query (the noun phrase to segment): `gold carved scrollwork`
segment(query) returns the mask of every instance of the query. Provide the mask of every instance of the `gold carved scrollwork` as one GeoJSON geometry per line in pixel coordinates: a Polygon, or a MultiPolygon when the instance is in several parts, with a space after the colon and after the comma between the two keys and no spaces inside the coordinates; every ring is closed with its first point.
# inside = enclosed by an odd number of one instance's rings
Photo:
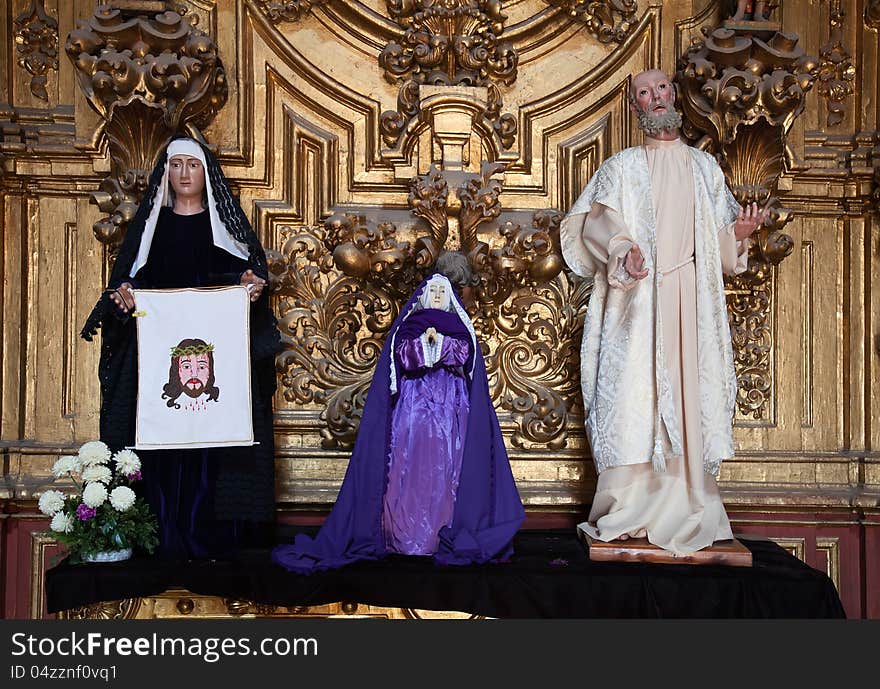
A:
{"type": "Polygon", "coordinates": [[[136,618],[141,601],[140,597],[120,600],[101,602],[64,611],[60,616],[64,619],[98,619],[109,620],[132,619],[136,618]]]}
{"type": "Polygon", "coordinates": [[[593,35],[602,43],[616,42],[621,44],[634,29],[638,6],[635,0],[547,0],[550,4],[562,8],[577,21],[584,24],[593,35]]]}
{"type": "Polygon", "coordinates": [[[304,16],[310,12],[313,7],[322,5],[330,0],[257,0],[257,4],[260,9],[273,24],[279,24],[283,22],[297,22],[304,16]]]}
{"type": "Polygon", "coordinates": [[[483,309],[474,324],[485,339],[494,338],[498,343],[494,351],[486,356],[486,367],[493,398],[516,418],[518,427],[511,436],[511,443],[517,447],[560,449],[567,445],[569,415],[583,411],[578,376],[571,373],[579,368],[579,349],[584,315],[591,288],[586,282],[569,275],[559,276],[542,286],[516,290],[511,299],[499,307],[483,309]]]}
{"type": "Polygon", "coordinates": [[[728,179],[737,180],[734,191],[740,203],[756,202],[769,205],[770,215],[759,232],[754,235],[747,270],[739,275],[726,278],[731,331],[738,382],[737,406],[741,414],[758,419],[764,419],[772,392],[772,332],[769,317],[772,298],[773,269],[793,250],[793,239],[781,230],[791,220],[792,212],[781,206],[778,198],[771,196],[771,191],[783,170],[781,130],[761,120],[757,124],[741,126],[735,141],[725,146],[722,160],[728,179]]]}
{"type": "Polygon", "coordinates": [[[15,18],[15,42],[19,55],[18,64],[32,75],[30,86],[31,93],[40,99],[48,101],[48,95],[46,87],[48,70],[58,70],[58,22],[45,12],[44,0],[32,0],[29,9],[15,18]]]}
{"type": "Polygon", "coordinates": [[[702,41],[695,42],[681,59],[677,76],[684,119],[683,132],[699,147],[714,153],[722,165],[733,193],[741,204],[753,202],[768,206],[770,216],[753,239],[747,272],[726,280],[736,367],[739,383],[737,402],[740,413],[760,420],[767,416],[772,396],[772,340],[771,305],[773,268],[793,250],[793,239],[781,231],[791,218],[791,211],[782,207],[778,198],[773,195],[783,170],[785,135],[804,107],[805,94],[812,86],[818,73],[818,60],[808,56],[797,46],[798,36],[775,30],[766,22],[750,22],[759,28],[716,28],[702,41]]]}
{"type": "Polygon", "coordinates": [[[494,337],[503,342],[488,360],[496,399],[518,419],[517,443],[564,447],[568,414],[577,404],[577,394],[569,375],[578,312],[586,302],[586,292],[558,275],[563,267],[558,236],[561,213],[538,210],[528,228],[511,221],[500,223],[498,247],[478,239],[478,228],[498,223],[502,183],[493,177],[504,165],[484,162],[480,175],[462,175],[455,194],[450,194],[448,177],[434,166],[425,174],[411,179],[409,199],[411,214],[420,221],[405,229],[415,241],[399,240],[397,226],[388,222],[372,225],[355,216],[338,212],[319,227],[282,230],[285,241],[281,252],[268,252],[270,271],[279,296],[280,327],[285,348],[276,361],[284,397],[293,403],[322,405],[323,446],[342,450],[353,445],[376,359],[400,307],[431,268],[443,249],[462,249],[480,278],[472,310],[482,343],[494,337]]]}
{"type": "Polygon", "coordinates": [[[517,77],[518,55],[510,43],[501,40],[506,17],[501,13],[501,1],[494,0],[387,0],[389,15],[403,28],[403,34],[387,44],[379,56],[379,63],[390,83],[402,82],[398,95],[397,111],[385,111],[380,118],[380,130],[385,144],[390,147],[396,146],[408,125],[419,113],[420,85],[487,87],[488,96],[481,109],[483,118],[496,135],[503,148],[508,149],[513,145],[517,127],[516,119],[509,113],[502,114],[503,101],[498,84],[510,85],[517,77]]]}
{"type": "Polygon", "coordinates": [[[818,91],[826,101],[828,113],[826,122],[828,126],[840,125],[845,113],[843,103],[847,97],[853,93],[853,87],[856,71],[852,58],[843,43],[843,19],[845,15],[840,0],[832,0],[830,11],[830,40],[820,48],[820,60],[818,82],[818,91]]]}
{"type": "Polygon", "coordinates": [[[91,199],[107,215],[94,224],[95,236],[113,250],[119,245],[139,203],[158,152],[176,131],[187,125],[202,129],[213,119],[228,97],[225,72],[212,39],[175,11],[166,11],[150,16],[143,11],[99,5],[88,20],[81,20],[67,38],[66,51],[75,68],[78,81],[89,103],[105,120],[103,131],[109,142],[112,172],[91,199]]]}
{"type": "Polygon", "coordinates": [[[449,224],[447,219],[448,183],[433,164],[426,175],[414,177],[411,181],[408,200],[412,213],[426,222],[430,230],[430,234],[419,238],[416,243],[416,263],[423,268],[431,267],[443,249],[449,235],[449,224]]]}
{"type": "Polygon", "coordinates": [[[516,78],[518,56],[511,44],[498,40],[504,29],[505,16],[501,12],[501,0],[387,0],[389,14],[405,31],[398,41],[392,41],[383,50],[378,60],[392,84],[399,78],[408,76],[418,83],[481,86],[492,80],[510,85],[516,78]]]}
{"type": "Polygon", "coordinates": [[[258,603],[253,601],[228,598],[223,600],[228,614],[237,617],[248,615],[260,617],[272,616],[284,611],[285,607],[268,604],[258,603]]]}
{"type": "Polygon", "coordinates": [[[804,109],[806,92],[813,86],[818,70],[818,60],[803,53],[796,34],[776,31],[767,42],[756,35],[748,34],[722,27],[714,30],[706,39],[691,46],[681,60],[676,79],[681,90],[679,102],[683,110],[685,134],[701,148],[717,151],[719,146],[733,141],[738,126],[763,119],[787,132],[794,120],[804,109]]]}
{"type": "MultiPolygon", "coordinates": [[[[324,227],[283,228],[282,235],[285,239],[281,252],[267,251],[270,273],[279,296],[278,315],[284,350],[275,360],[284,397],[290,402],[322,405],[321,420],[326,423],[322,443],[327,449],[348,448],[353,445],[374,365],[387,332],[397,314],[398,301],[390,298],[378,288],[362,279],[347,276],[334,267],[334,251],[328,248],[328,239],[332,234],[324,227]]],[[[332,227],[341,227],[340,240],[345,238],[346,224],[354,225],[353,221],[335,216],[326,223],[332,227]]]]}

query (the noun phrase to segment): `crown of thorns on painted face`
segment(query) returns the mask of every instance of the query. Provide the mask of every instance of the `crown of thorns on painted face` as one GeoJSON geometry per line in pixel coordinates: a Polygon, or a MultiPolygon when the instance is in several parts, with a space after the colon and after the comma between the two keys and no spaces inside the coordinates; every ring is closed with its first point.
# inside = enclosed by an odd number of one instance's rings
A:
{"type": "Polygon", "coordinates": [[[176,401],[181,394],[194,399],[206,394],[208,401],[216,401],[219,395],[219,389],[215,384],[213,345],[200,339],[185,339],[172,349],[168,383],[163,387],[162,399],[166,399],[169,407],[180,408],[176,401]]]}

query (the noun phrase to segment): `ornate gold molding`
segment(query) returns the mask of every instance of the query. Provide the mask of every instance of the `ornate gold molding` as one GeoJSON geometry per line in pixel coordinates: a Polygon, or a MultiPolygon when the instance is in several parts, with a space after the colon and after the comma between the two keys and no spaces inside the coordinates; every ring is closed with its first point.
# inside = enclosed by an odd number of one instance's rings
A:
{"type": "Polygon", "coordinates": [[[31,532],[31,574],[30,607],[29,611],[30,619],[42,619],[45,596],[45,585],[46,551],[51,547],[59,544],[51,532],[31,532]]]}
{"type": "Polygon", "coordinates": [[[187,126],[196,130],[207,125],[227,100],[227,87],[225,73],[215,45],[210,37],[175,11],[165,11],[151,15],[134,5],[125,2],[125,9],[100,4],[88,20],[81,20],[67,38],[66,51],[75,68],[78,82],[89,103],[104,118],[103,131],[109,142],[112,174],[104,180],[91,200],[107,215],[93,225],[95,236],[113,250],[120,244],[129,221],[133,218],[159,151],[174,133],[187,126]]]}
{"type": "Polygon", "coordinates": [[[273,24],[279,24],[283,22],[298,22],[315,7],[326,4],[330,0],[255,0],[257,6],[273,24]]]}
{"type": "Polygon", "coordinates": [[[269,251],[269,264],[279,297],[280,327],[286,348],[277,358],[283,396],[290,402],[322,405],[323,444],[325,448],[346,449],[353,445],[375,361],[398,310],[444,249],[463,250],[480,279],[472,309],[477,330],[484,344],[496,338],[502,344],[486,359],[495,399],[519,421],[514,442],[565,446],[567,417],[577,405],[577,387],[568,373],[576,342],[577,316],[586,302],[587,291],[558,277],[562,269],[558,232],[561,214],[551,210],[534,213],[530,228],[510,219],[499,226],[494,248],[478,236],[479,227],[496,224],[502,211],[499,199],[503,183],[493,177],[503,169],[503,164],[483,162],[480,175],[454,174],[432,166],[427,173],[411,179],[408,201],[417,223],[402,229],[390,222],[368,223],[351,214],[336,213],[320,227],[284,228],[285,243],[280,253],[269,251]],[[413,241],[399,239],[404,233],[416,237],[413,241]]]}
{"type": "Polygon", "coordinates": [[[832,536],[834,537],[817,537],[816,542],[817,552],[824,553],[826,561],[826,573],[833,583],[838,592],[841,590],[840,585],[840,537],[832,536]]]}
{"type": "Polygon", "coordinates": [[[767,41],[757,34],[721,27],[711,32],[706,38],[690,47],[681,60],[676,79],[681,90],[679,102],[684,113],[684,132],[697,146],[717,153],[719,146],[733,142],[739,125],[753,124],[762,118],[787,133],[796,117],[802,113],[805,106],[805,95],[811,88],[817,76],[818,62],[815,58],[807,56],[797,44],[799,39],[795,33],[775,31],[767,41]]]}
{"type": "Polygon", "coordinates": [[[838,125],[842,122],[845,112],[843,104],[847,97],[853,93],[856,70],[852,57],[843,43],[843,21],[845,14],[840,0],[831,0],[829,21],[830,25],[830,39],[820,47],[820,59],[817,90],[826,102],[828,110],[826,124],[830,127],[838,125]]]}
{"type": "Polygon", "coordinates": [[[756,235],[750,249],[749,267],[745,273],[726,279],[737,374],[740,382],[737,404],[741,414],[760,420],[772,416],[773,342],[771,315],[773,269],[793,250],[794,241],[781,231],[791,218],[791,210],[782,207],[774,194],[784,167],[785,135],[805,106],[805,94],[812,87],[818,72],[817,59],[805,55],[795,34],[778,31],[772,23],[759,20],[742,29],[730,22],[708,33],[705,40],[695,43],[681,59],[677,76],[684,119],[683,131],[696,145],[717,155],[733,192],[741,204],[755,202],[770,207],[770,216],[756,235]]]}
{"type": "Polygon", "coordinates": [[[373,618],[384,619],[486,619],[482,616],[458,611],[440,611],[384,607],[349,601],[309,606],[289,606],[259,603],[253,601],[195,594],[187,590],[174,588],[157,595],[116,601],[108,601],[59,612],[60,619],[174,619],[261,618],[326,618],[349,619],[373,618]]]}
{"type": "Polygon", "coordinates": [[[141,598],[131,598],[113,601],[105,601],[59,612],[59,619],[77,619],[122,620],[137,619],[142,600],[141,598]]]}
{"type": "Polygon", "coordinates": [[[18,64],[32,75],[30,82],[30,90],[33,95],[45,101],[49,100],[46,87],[47,81],[47,73],[51,70],[58,70],[58,22],[45,11],[44,0],[32,0],[30,8],[15,18],[15,43],[19,55],[18,64]]]}
{"type": "Polygon", "coordinates": [[[585,25],[590,32],[602,43],[623,43],[632,32],[636,24],[638,8],[636,0],[546,0],[549,4],[561,8],[577,21],[585,25]]]}
{"type": "Polygon", "coordinates": [[[378,58],[387,79],[393,83],[402,78],[408,78],[420,84],[436,84],[482,86],[491,80],[510,85],[516,79],[518,56],[511,44],[500,40],[506,18],[501,12],[501,1],[495,0],[387,0],[389,16],[405,30],[397,40],[389,42],[378,58]]]}
{"type": "Polygon", "coordinates": [[[385,145],[395,147],[409,125],[420,113],[421,85],[434,85],[488,88],[486,96],[478,101],[467,97],[460,99],[467,108],[477,110],[505,149],[513,145],[517,126],[515,118],[509,114],[502,114],[503,100],[497,84],[510,85],[517,77],[518,54],[511,44],[501,39],[506,18],[501,12],[501,1],[495,0],[386,0],[391,18],[399,24],[403,32],[387,44],[378,57],[387,80],[393,83],[402,82],[398,95],[398,110],[383,112],[380,118],[380,129],[385,145]]]}

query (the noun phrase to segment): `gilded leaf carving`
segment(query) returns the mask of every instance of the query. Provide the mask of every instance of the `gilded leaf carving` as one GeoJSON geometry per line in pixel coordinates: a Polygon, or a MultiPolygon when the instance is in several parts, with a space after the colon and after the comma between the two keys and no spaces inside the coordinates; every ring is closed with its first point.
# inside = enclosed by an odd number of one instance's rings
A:
{"type": "Polygon", "coordinates": [[[15,41],[17,52],[19,53],[18,64],[32,75],[29,86],[32,94],[41,99],[48,101],[47,82],[47,73],[51,70],[58,70],[58,22],[45,11],[44,0],[32,0],[29,9],[15,18],[15,41]]]}
{"type": "Polygon", "coordinates": [[[298,22],[316,6],[322,5],[330,0],[255,0],[259,8],[273,24],[279,24],[283,22],[298,22]]]}
{"type": "Polygon", "coordinates": [[[635,0],[547,0],[551,4],[561,8],[577,21],[585,25],[590,32],[602,43],[608,43],[612,42],[621,43],[629,36],[636,24],[638,6],[635,0]]]}
{"type": "Polygon", "coordinates": [[[497,343],[497,350],[489,356],[497,402],[517,420],[516,442],[565,446],[571,409],[578,407],[575,378],[570,376],[571,357],[576,355],[578,314],[588,293],[580,283],[572,284],[559,275],[562,269],[558,232],[561,214],[552,210],[535,212],[530,228],[508,220],[502,223],[493,237],[478,238],[478,228],[498,224],[502,183],[493,177],[503,169],[502,164],[484,163],[480,175],[466,176],[452,198],[445,174],[434,166],[410,182],[409,206],[415,222],[402,230],[390,222],[371,223],[347,213],[334,214],[319,227],[285,228],[283,250],[267,252],[273,284],[279,297],[279,319],[285,350],[276,358],[282,391],[288,402],[322,407],[324,446],[330,448],[349,448],[353,444],[376,360],[385,337],[401,305],[428,272],[444,248],[461,249],[480,278],[472,310],[478,334],[487,350],[497,343]],[[450,214],[456,216],[460,237],[450,233],[450,214]]]}
{"type": "Polygon", "coordinates": [[[79,20],[76,28],[67,37],[66,52],[74,66],[77,80],[88,102],[104,119],[104,134],[108,139],[113,171],[91,199],[106,215],[93,226],[96,237],[114,252],[121,242],[128,223],[133,216],[158,152],[175,132],[187,125],[202,128],[210,122],[228,98],[225,72],[212,39],[177,12],[167,11],[152,15],[144,11],[119,9],[100,4],[88,20],[79,20]]]}
{"type": "Polygon", "coordinates": [[[830,15],[830,39],[820,47],[820,59],[817,90],[825,100],[828,111],[826,122],[829,127],[839,125],[843,120],[845,114],[844,101],[853,93],[856,70],[852,57],[844,44],[843,21],[845,15],[840,0],[832,0],[830,15]]]}
{"type": "Polygon", "coordinates": [[[481,107],[483,118],[504,149],[512,148],[518,123],[512,114],[502,113],[503,99],[497,84],[510,85],[517,77],[518,55],[513,46],[502,39],[506,17],[502,14],[499,0],[386,0],[390,17],[400,25],[402,33],[387,44],[379,56],[379,65],[384,71],[385,78],[392,83],[402,82],[398,96],[397,110],[381,113],[380,130],[385,144],[391,148],[397,145],[407,127],[419,113],[419,85],[434,85],[488,87],[488,97],[481,107]]]}

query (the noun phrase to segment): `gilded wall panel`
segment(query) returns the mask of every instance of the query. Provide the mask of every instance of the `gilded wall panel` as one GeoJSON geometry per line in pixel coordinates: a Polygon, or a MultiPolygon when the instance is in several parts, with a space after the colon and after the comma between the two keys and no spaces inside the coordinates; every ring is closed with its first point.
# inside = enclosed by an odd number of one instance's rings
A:
{"type": "MultiPolygon", "coordinates": [[[[625,101],[629,75],[651,65],[675,71],[693,41],[703,41],[730,15],[728,4],[712,0],[616,3],[617,10],[586,17],[582,4],[544,0],[471,4],[482,33],[468,38],[486,51],[415,56],[412,27],[425,29],[402,4],[383,0],[304,1],[277,12],[263,0],[189,0],[184,16],[210,37],[225,70],[226,99],[198,131],[214,146],[268,250],[279,281],[274,301],[286,340],[276,407],[279,500],[283,503],[327,505],[341,482],[375,352],[407,286],[412,283],[417,241],[432,236],[453,248],[463,242],[485,245],[483,315],[477,322],[486,347],[493,394],[523,497],[531,506],[583,510],[591,499],[595,477],[586,446],[576,388],[579,323],[589,290],[554,272],[538,273],[531,237],[553,238],[553,218],[568,208],[603,158],[640,140],[625,101]],[[337,263],[337,251],[348,239],[381,270],[375,279],[351,275],[360,259],[337,263]],[[443,179],[446,191],[420,210],[411,198],[431,186],[431,169],[443,179]],[[383,251],[402,263],[382,262],[383,251]],[[332,333],[350,338],[343,347],[332,333]]],[[[739,405],[735,434],[740,455],[721,470],[726,499],[742,504],[836,505],[880,493],[876,467],[880,428],[871,391],[880,388],[880,286],[875,167],[880,167],[878,33],[873,3],[861,0],[793,1],[777,7],[768,20],[796,37],[798,49],[817,59],[813,85],[804,84],[804,110],[784,129],[781,151],[771,151],[767,130],[736,129],[735,141],[718,146],[732,175],[775,168],[758,186],[779,199],[776,231],[791,238],[791,253],[780,252],[759,289],[738,285],[744,340],[754,346],[758,402],[739,405]]],[[[97,347],[75,337],[106,275],[107,255],[91,228],[106,213],[88,200],[119,168],[105,123],[79,87],[77,68],[64,52],[68,36],[96,10],[92,1],[10,0],[0,44],[0,155],[3,208],[2,361],[0,365],[0,428],[12,493],[37,491],[54,456],[97,433],[97,347]]],[[[165,2],[139,3],[157,15],[165,2]]]]}

